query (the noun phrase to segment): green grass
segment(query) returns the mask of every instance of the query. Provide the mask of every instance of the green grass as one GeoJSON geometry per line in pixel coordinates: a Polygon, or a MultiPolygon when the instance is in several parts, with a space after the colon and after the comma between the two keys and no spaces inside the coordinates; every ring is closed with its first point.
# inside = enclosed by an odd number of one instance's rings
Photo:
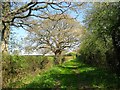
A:
{"type": "Polygon", "coordinates": [[[54,67],[44,73],[40,75],[36,76],[32,82],[24,86],[23,85],[23,89],[30,88],[41,88],[40,90],[47,88],[61,88],[67,90],[65,89],[70,90],[75,90],[87,88],[88,89],[94,88],[97,89],[101,88],[108,89],[108,90],[111,89],[116,89],[120,88],[120,79],[119,79],[113,74],[104,69],[97,68],[88,66],[82,63],[80,63],[75,60],[69,60],[71,61],[66,61],[65,63],[60,66],[54,67]]]}

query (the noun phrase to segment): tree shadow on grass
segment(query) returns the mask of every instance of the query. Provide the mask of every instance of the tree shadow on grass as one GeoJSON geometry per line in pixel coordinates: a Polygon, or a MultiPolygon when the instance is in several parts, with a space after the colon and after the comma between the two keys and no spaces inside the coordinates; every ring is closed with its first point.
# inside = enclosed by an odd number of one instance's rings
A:
{"type": "Polygon", "coordinates": [[[55,74],[50,72],[39,78],[38,79],[37,81],[33,81],[33,82],[23,87],[26,88],[41,88],[40,90],[48,88],[50,90],[50,87],[53,90],[57,88],[61,88],[62,90],[64,89],[71,90],[88,89],[88,90],[93,89],[104,88],[109,90],[110,89],[119,89],[120,87],[120,79],[118,78],[113,74],[105,70],[101,69],[96,69],[92,70],[88,70],[80,72],[76,74],[77,73],[67,74],[62,74],[58,73],[60,74],[55,73],[55,74]]]}
{"type": "Polygon", "coordinates": [[[83,84],[84,83],[91,87],[104,88],[110,89],[115,88],[113,89],[120,88],[120,80],[119,82],[120,79],[119,79],[113,74],[105,70],[101,69],[96,69],[92,71],[85,71],[79,74],[79,80],[81,84],[81,80],[83,84]]]}
{"type": "Polygon", "coordinates": [[[83,88],[107,88],[109,89],[114,88],[114,89],[118,88],[116,89],[120,88],[120,82],[118,78],[110,73],[104,71],[99,69],[91,71],[89,71],[86,72],[85,70],[84,72],[77,74],[70,74],[66,75],[66,74],[57,75],[53,75],[54,78],[61,82],[61,86],[68,88],[67,87],[83,88]]]}

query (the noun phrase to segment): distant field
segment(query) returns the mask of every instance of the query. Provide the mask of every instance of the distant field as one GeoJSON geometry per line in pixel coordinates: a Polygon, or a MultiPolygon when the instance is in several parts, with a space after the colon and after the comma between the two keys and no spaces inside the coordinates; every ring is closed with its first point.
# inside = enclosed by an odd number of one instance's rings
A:
{"type": "MultiPolygon", "coordinates": [[[[21,57],[36,57],[36,60],[38,58],[42,58],[43,56],[41,55],[32,55],[28,56],[30,55],[26,55],[21,57]]],[[[69,60],[77,58],[74,56],[64,56],[65,58],[65,60],[69,60]]],[[[45,56],[46,57],[50,60],[53,60],[54,59],[54,55],[47,55],[49,56],[45,56]]]]}
{"type": "Polygon", "coordinates": [[[65,60],[71,60],[75,58],[74,56],[65,56],[65,60]]]}
{"type": "MultiPolygon", "coordinates": [[[[76,58],[75,56],[63,56],[65,57],[65,61],[70,60],[72,60],[76,58]]],[[[54,59],[54,56],[47,56],[50,61],[54,59]]]]}

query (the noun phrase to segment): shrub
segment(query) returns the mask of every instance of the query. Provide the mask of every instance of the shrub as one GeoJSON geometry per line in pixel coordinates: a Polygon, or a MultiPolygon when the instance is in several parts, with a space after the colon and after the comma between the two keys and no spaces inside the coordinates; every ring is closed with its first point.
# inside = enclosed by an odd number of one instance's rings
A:
{"type": "Polygon", "coordinates": [[[2,59],[2,65],[3,69],[2,67],[3,84],[3,88],[10,87],[12,87],[12,83],[18,82],[20,80],[27,75],[32,73],[33,72],[34,72],[38,69],[43,69],[45,68],[47,63],[49,62],[48,57],[38,56],[26,56],[10,55],[4,55],[2,59]]]}

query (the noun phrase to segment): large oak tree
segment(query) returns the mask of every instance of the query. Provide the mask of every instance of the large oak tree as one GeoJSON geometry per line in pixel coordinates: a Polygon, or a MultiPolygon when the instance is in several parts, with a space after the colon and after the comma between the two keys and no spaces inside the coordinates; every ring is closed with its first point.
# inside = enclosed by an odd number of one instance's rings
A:
{"type": "MultiPolygon", "coordinates": [[[[61,62],[61,54],[62,52],[71,48],[73,48],[77,46],[79,46],[80,42],[80,37],[82,36],[83,28],[80,24],[79,22],[78,22],[74,19],[67,15],[58,15],[55,19],[54,21],[48,19],[46,20],[36,22],[39,24],[32,26],[34,27],[29,30],[30,31],[27,37],[27,41],[25,43],[29,44],[27,46],[27,50],[39,51],[41,48],[48,49],[54,53],[55,57],[55,64],[60,64],[61,62]],[[58,20],[61,18],[59,17],[61,17],[65,17],[65,19],[58,20]]],[[[53,15],[52,17],[54,17],[53,15]]]]}

